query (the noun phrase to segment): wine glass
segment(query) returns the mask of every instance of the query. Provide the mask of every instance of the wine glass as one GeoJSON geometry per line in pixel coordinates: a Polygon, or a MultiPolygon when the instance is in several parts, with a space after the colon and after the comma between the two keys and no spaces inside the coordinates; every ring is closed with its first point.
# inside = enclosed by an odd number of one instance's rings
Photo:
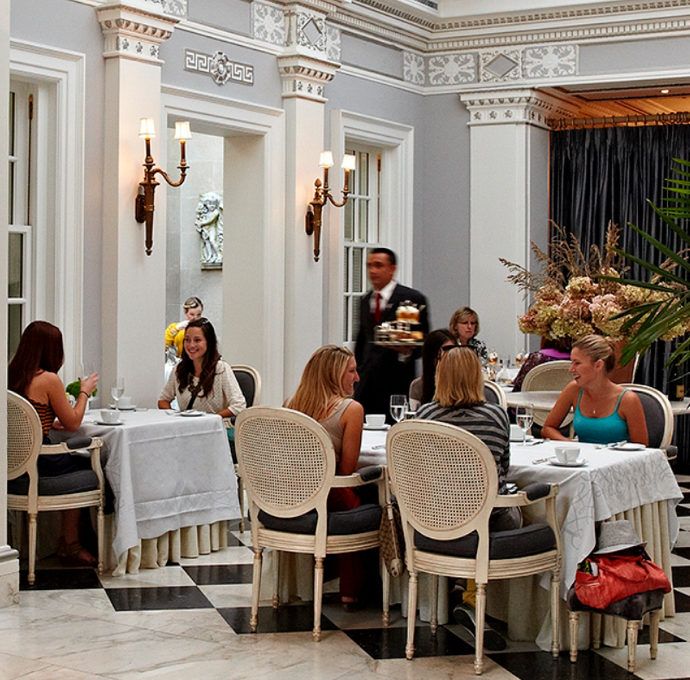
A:
{"type": "Polygon", "coordinates": [[[390,400],[390,412],[393,419],[398,423],[402,420],[408,407],[406,395],[397,394],[395,395],[391,395],[390,400]]]}
{"type": "Polygon", "coordinates": [[[115,408],[119,411],[119,399],[124,393],[124,378],[118,377],[111,387],[111,396],[115,404],[115,408]]]}
{"type": "Polygon", "coordinates": [[[523,445],[525,445],[528,431],[530,430],[533,422],[533,406],[530,404],[516,407],[516,421],[518,425],[523,432],[523,445]]]}

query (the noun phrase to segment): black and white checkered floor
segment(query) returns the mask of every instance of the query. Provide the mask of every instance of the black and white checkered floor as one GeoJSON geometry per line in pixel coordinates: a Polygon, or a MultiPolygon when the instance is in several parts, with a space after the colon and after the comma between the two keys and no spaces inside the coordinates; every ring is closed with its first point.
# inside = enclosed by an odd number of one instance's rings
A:
{"type": "MultiPolygon", "coordinates": [[[[82,680],[89,678],[222,678],[263,677],[300,678],[381,677],[438,678],[472,676],[473,649],[455,625],[441,626],[435,638],[430,635],[428,625],[420,623],[416,637],[416,658],[412,663],[404,661],[405,621],[394,607],[391,628],[382,628],[378,609],[345,614],[334,597],[326,597],[322,621],[323,639],[320,644],[311,643],[312,603],[285,606],[276,611],[269,606],[261,608],[258,635],[249,634],[252,553],[247,546],[251,535],[233,532],[228,550],[182,563],[123,577],[99,577],[90,569],[42,568],[32,589],[23,581],[20,606],[0,610],[0,678],[40,678],[82,680]]],[[[549,679],[690,678],[690,476],[677,476],[686,494],[678,510],[682,530],[674,552],[673,569],[677,615],[663,622],[657,661],[649,661],[646,631],[641,634],[636,676],[626,673],[626,650],[605,648],[597,652],[581,652],[576,665],[570,664],[565,651],[557,661],[531,644],[510,642],[505,652],[489,653],[484,676],[491,678],[549,679]]]]}

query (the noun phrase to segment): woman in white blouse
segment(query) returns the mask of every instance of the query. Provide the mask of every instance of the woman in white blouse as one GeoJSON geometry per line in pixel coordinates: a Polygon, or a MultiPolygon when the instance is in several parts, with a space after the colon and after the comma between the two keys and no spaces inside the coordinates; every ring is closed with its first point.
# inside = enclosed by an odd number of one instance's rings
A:
{"type": "Polygon", "coordinates": [[[226,427],[231,428],[234,417],[246,407],[246,402],[230,365],[222,360],[218,350],[216,333],[210,321],[204,317],[190,322],[186,328],[181,359],[172,373],[159,398],[158,407],[162,409],[169,409],[175,397],[181,411],[192,409],[220,415],[225,421],[226,427]]]}

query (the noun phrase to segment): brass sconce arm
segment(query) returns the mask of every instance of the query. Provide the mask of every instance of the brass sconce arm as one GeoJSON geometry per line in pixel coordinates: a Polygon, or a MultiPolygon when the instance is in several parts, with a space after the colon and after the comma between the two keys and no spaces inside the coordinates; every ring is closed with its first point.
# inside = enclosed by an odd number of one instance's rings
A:
{"type": "Polygon", "coordinates": [[[188,166],[186,159],[186,140],[190,138],[189,123],[176,123],[176,132],[175,137],[180,141],[180,162],[178,167],[181,177],[177,180],[172,180],[168,174],[162,168],[155,166],[155,162],[151,154],[150,140],[153,135],[153,121],[149,119],[142,119],[140,134],[145,137],[146,149],[146,156],[143,164],[144,170],[144,179],[139,183],[137,195],[135,199],[135,220],[139,223],[146,223],[145,240],[146,255],[151,255],[153,243],[153,220],[155,205],[155,190],[159,183],[155,178],[157,174],[161,175],[167,184],[172,187],[179,187],[185,182],[188,166]]]}
{"type": "Polygon", "coordinates": [[[346,156],[343,162],[344,174],[344,186],[342,192],[343,199],[339,202],[332,197],[328,183],[328,171],[332,163],[330,152],[323,152],[321,164],[323,168],[323,184],[318,177],[314,183],[315,189],[313,199],[309,202],[305,219],[305,230],[308,236],[314,236],[314,244],[313,253],[315,262],[319,261],[320,253],[320,242],[322,223],[322,215],[323,207],[329,202],[335,207],[344,207],[349,197],[349,179],[350,173],[354,168],[354,157],[346,156]],[[330,158],[324,159],[326,153],[330,158]]]}

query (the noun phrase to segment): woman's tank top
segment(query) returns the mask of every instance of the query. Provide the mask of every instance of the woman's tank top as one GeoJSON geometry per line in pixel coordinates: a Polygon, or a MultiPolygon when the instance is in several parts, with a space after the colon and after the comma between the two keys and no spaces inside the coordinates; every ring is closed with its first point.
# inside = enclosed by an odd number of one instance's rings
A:
{"type": "Polygon", "coordinates": [[[37,402],[27,398],[38,414],[41,422],[43,436],[46,437],[52,427],[56,416],[50,403],[45,403],[37,402]]]}
{"type": "Polygon", "coordinates": [[[610,415],[603,417],[588,417],[582,414],[580,407],[583,390],[579,391],[573,422],[574,429],[579,441],[598,444],[607,444],[627,440],[629,435],[627,424],[623,418],[619,415],[618,411],[623,395],[628,391],[624,389],[620,394],[617,400],[613,411],[610,415]]]}
{"type": "Polygon", "coordinates": [[[353,400],[349,398],[344,398],[332,413],[320,423],[327,431],[333,443],[336,456],[336,462],[339,463],[341,458],[342,448],[343,427],[340,422],[343,413],[353,400]]]}

